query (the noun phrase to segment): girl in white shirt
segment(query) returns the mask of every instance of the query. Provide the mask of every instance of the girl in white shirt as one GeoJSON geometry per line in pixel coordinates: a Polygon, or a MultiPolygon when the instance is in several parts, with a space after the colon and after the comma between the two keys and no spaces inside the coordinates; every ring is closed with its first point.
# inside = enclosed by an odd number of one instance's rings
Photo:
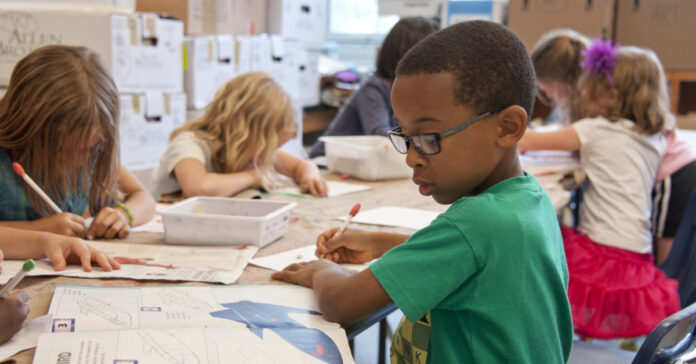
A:
{"type": "Polygon", "coordinates": [[[222,86],[202,117],[188,122],[173,132],[167,149],[153,175],[154,192],[156,196],[181,192],[184,197],[199,196],[231,196],[247,188],[261,188],[270,189],[273,184],[272,170],[289,177],[299,184],[302,191],[318,196],[327,196],[327,186],[316,165],[278,149],[297,134],[295,114],[290,98],[267,73],[253,72],[238,76],[222,86]]]}
{"type": "Polygon", "coordinates": [[[670,117],[665,77],[659,61],[653,51],[632,47],[615,47],[599,40],[583,53],[585,60],[581,63],[585,70],[579,81],[582,119],[559,131],[545,133],[528,130],[518,146],[520,151],[545,149],[579,151],[581,166],[588,177],[578,228],[561,227],[570,276],[568,292],[576,331],[580,336],[606,339],[635,337],[648,334],[661,320],[680,309],[676,281],[668,279],[653,263],[651,224],[651,190],[665,146],[663,127],[670,117]]]}

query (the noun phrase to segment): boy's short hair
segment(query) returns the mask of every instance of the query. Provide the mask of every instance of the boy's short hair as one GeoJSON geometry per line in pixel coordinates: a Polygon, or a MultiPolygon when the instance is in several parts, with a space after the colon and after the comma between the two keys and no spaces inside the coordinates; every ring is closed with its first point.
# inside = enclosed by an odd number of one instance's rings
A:
{"type": "Polygon", "coordinates": [[[459,103],[472,108],[478,114],[514,105],[522,106],[531,117],[535,96],[535,75],[531,60],[524,45],[516,35],[503,25],[487,21],[468,21],[449,26],[429,36],[418,43],[403,57],[397,68],[397,77],[417,74],[452,73],[455,80],[454,96],[459,103]]]}

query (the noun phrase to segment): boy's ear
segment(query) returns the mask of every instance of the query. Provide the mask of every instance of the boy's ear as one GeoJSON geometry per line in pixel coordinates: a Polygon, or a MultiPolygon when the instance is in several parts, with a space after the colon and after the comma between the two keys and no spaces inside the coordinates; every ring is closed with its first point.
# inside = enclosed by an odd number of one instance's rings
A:
{"type": "Polygon", "coordinates": [[[518,105],[514,105],[506,108],[498,113],[498,126],[497,145],[502,148],[508,148],[515,147],[516,143],[521,139],[525,132],[527,124],[527,114],[524,108],[518,105]]]}

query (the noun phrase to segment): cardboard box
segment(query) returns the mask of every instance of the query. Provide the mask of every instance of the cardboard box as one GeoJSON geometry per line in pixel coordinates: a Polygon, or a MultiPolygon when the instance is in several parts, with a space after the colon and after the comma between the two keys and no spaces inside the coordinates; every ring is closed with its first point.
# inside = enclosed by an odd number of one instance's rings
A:
{"type": "Polygon", "coordinates": [[[182,93],[145,92],[147,93],[120,94],[120,123],[119,127],[120,139],[120,149],[121,163],[131,170],[140,170],[153,168],[158,165],[160,156],[165,152],[171,132],[186,121],[186,96],[182,93]]]}
{"type": "Polygon", "coordinates": [[[444,7],[442,5],[441,24],[443,28],[450,25],[465,21],[476,20],[485,20],[503,23],[507,2],[500,0],[469,0],[467,1],[447,1],[444,7]]]}
{"type": "Polygon", "coordinates": [[[259,34],[265,32],[266,26],[266,0],[137,0],[137,11],[162,13],[183,20],[185,27],[185,34],[190,35],[215,34],[259,34]]]}
{"type": "Polygon", "coordinates": [[[615,42],[622,45],[632,45],[649,48],[655,51],[666,70],[682,71],[696,70],[696,27],[694,23],[696,16],[696,1],[686,0],[619,0],[617,13],[615,42]]]}
{"type": "Polygon", "coordinates": [[[0,0],[0,6],[3,7],[23,8],[22,9],[30,8],[58,10],[69,10],[115,12],[133,13],[135,10],[135,0],[62,0],[58,1],[54,0],[0,0]]]}
{"type": "Polygon", "coordinates": [[[272,73],[272,51],[270,37],[264,34],[265,35],[251,36],[250,55],[250,70],[263,72],[272,73]]]}
{"type": "Polygon", "coordinates": [[[266,32],[267,26],[267,0],[217,0],[216,14],[217,18],[217,33],[222,34],[249,35],[258,35],[266,32]]]}
{"type": "Polygon", "coordinates": [[[267,23],[268,33],[281,35],[285,39],[300,42],[306,47],[313,49],[319,50],[323,49],[324,43],[326,37],[328,16],[327,0],[269,0],[268,7],[268,14],[267,23]]]}
{"type": "Polygon", "coordinates": [[[236,76],[235,41],[232,35],[210,35],[206,36],[189,36],[185,40],[184,82],[188,108],[199,109],[206,107],[212,99],[220,86],[236,76]]]}
{"type": "Polygon", "coordinates": [[[676,115],[675,114],[678,128],[688,130],[696,130],[696,112],[691,113],[676,115]]]}
{"type": "Polygon", "coordinates": [[[162,19],[153,14],[118,14],[52,11],[16,11],[0,9],[0,18],[13,20],[0,32],[0,85],[5,86],[9,84],[10,76],[15,64],[34,49],[47,45],[56,44],[85,46],[97,52],[103,59],[109,69],[120,92],[137,92],[145,90],[156,90],[180,93],[183,89],[182,56],[183,27],[180,20],[162,19]]]}
{"type": "Polygon", "coordinates": [[[509,0],[508,11],[508,27],[517,34],[527,47],[530,52],[542,35],[551,30],[558,28],[571,28],[587,36],[591,39],[595,39],[601,36],[608,40],[613,38],[613,28],[615,0],[584,0],[562,1],[528,0],[509,0]]]}
{"type": "Polygon", "coordinates": [[[398,0],[378,0],[378,15],[382,16],[385,15],[397,15],[402,17],[413,16],[435,17],[440,14],[441,0],[412,0],[408,1],[398,0]]]}
{"type": "Polygon", "coordinates": [[[298,102],[304,107],[319,105],[321,103],[320,96],[320,89],[321,75],[319,71],[319,62],[320,52],[311,50],[304,49],[299,51],[297,65],[299,72],[298,78],[299,80],[299,95],[298,102]]]}

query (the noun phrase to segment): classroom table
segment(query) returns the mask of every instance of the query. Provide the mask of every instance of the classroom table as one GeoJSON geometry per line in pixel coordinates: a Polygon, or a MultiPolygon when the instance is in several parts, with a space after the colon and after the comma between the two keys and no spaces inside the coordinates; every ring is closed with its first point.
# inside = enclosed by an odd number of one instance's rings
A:
{"type": "MultiPolygon", "coordinates": [[[[355,203],[360,203],[363,211],[383,206],[396,206],[416,208],[444,212],[448,206],[437,204],[432,198],[420,195],[417,188],[410,179],[369,182],[353,180],[344,180],[348,182],[370,186],[370,190],[328,198],[302,197],[274,194],[265,195],[263,199],[295,201],[297,205],[290,213],[288,231],[285,236],[259,250],[255,257],[260,257],[313,244],[320,233],[333,227],[339,226],[341,222],[333,217],[346,215],[355,203]]],[[[130,279],[96,279],[61,277],[25,277],[17,287],[26,291],[30,297],[28,303],[30,307],[29,319],[47,314],[54,290],[57,285],[109,286],[119,287],[130,286],[189,284],[205,284],[196,282],[138,281],[130,279]]],[[[570,193],[563,190],[557,182],[559,178],[559,174],[548,174],[536,177],[542,186],[548,193],[557,212],[570,201],[570,193]]],[[[271,270],[248,265],[236,284],[241,285],[265,285],[288,284],[270,278],[271,270]]],[[[133,232],[122,242],[149,244],[165,244],[164,233],[133,232]]],[[[348,333],[350,337],[365,329],[368,324],[377,323],[394,309],[381,309],[375,315],[367,318],[364,323],[352,323],[346,327],[354,331],[348,333]]],[[[384,231],[409,234],[414,231],[403,228],[363,225],[355,223],[351,227],[374,231],[384,231]]],[[[31,363],[34,355],[34,349],[30,349],[10,357],[18,363],[31,363]]],[[[341,178],[334,174],[326,174],[327,179],[339,180],[341,178]]]]}

